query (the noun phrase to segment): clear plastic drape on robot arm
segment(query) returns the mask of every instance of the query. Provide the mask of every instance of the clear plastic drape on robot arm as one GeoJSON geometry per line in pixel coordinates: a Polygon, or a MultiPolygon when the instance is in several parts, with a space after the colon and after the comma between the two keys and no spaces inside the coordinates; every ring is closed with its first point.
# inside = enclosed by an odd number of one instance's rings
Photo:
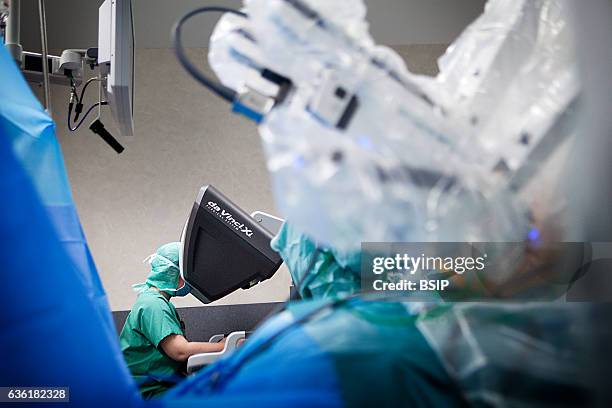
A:
{"type": "Polygon", "coordinates": [[[227,51],[222,59],[215,49],[235,50],[246,46],[256,63],[291,79],[293,87],[289,95],[267,115],[259,128],[272,177],[276,202],[283,216],[319,242],[343,250],[356,250],[362,241],[497,241],[522,240],[529,229],[526,209],[509,187],[511,177],[529,162],[533,147],[551,129],[577,95],[578,87],[572,61],[572,48],[560,1],[537,2],[497,0],[489,3],[484,14],[466,29],[440,60],[441,73],[435,78],[416,76],[407,70],[402,60],[392,49],[377,46],[369,35],[363,2],[357,0],[330,2],[321,1],[247,0],[244,8],[249,17],[236,24],[256,41],[239,43],[220,22],[211,42],[211,65],[224,83],[235,88],[245,87],[254,75],[241,72],[246,62],[227,51]],[[320,93],[331,82],[357,98],[358,106],[347,127],[341,129],[314,108],[320,93]]]}
{"type": "Polygon", "coordinates": [[[551,405],[545,394],[537,397],[528,394],[536,382],[541,387],[567,387],[576,393],[588,391],[593,385],[591,379],[583,375],[583,365],[586,359],[597,358],[590,355],[584,337],[589,331],[588,322],[585,318],[587,307],[577,304],[571,306],[555,303],[534,302],[530,303],[513,304],[461,303],[448,308],[419,314],[417,326],[439,357],[447,372],[459,385],[465,398],[472,404],[483,404],[493,406],[505,406],[510,398],[515,405],[530,407],[551,405]],[[512,382],[512,391],[506,386],[512,382]]]}
{"type": "Polygon", "coordinates": [[[223,85],[227,86],[237,91],[245,90],[247,86],[253,87],[265,94],[273,94],[277,88],[269,82],[262,80],[259,70],[263,57],[254,37],[250,31],[250,21],[235,14],[226,13],[219,20],[210,38],[208,58],[210,65],[223,85]]]}
{"type": "MultiPolygon", "coordinates": [[[[491,0],[483,14],[466,29],[439,61],[440,75],[432,78],[411,74],[394,50],[376,46],[368,32],[362,0],[247,0],[245,9],[250,18],[240,23],[256,40],[258,63],[291,79],[293,86],[291,93],[269,113],[259,127],[278,208],[295,229],[321,246],[340,251],[357,250],[362,241],[525,241],[532,221],[513,181],[525,168],[534,169],[549,157],[537,147],[548,137],[553,146],[574,133],[572,114],[580,89],[574,61],[573,33],[567,19],[565,0],[491,0]],[[312,108],[313,101],[329,81],[336,82],[360,100],[358,108],[348,127],[340,129],[312,108]]],[[[581,341],[581,311],[562,304],[467,303],[455,305],[434,305],[430,313],[422,312],[417,325],[450,374],[457,381],[468,400],[496,405],[510,380],[517,384],[516,390],[528,389],[532,375],[547,384],[584,386],[575,357],[581,341]]],[[[233,87],[246,85],[248,79],[229,65],[244,63],[235,58],[216,61],[211,50],[211,64],[223,82],[233,87]],[[239,85],[232,85],[232,73],[243,78],[239,85]]],[[[231,36],[214,36],[210,47],[231,47],[231,36]]],[[[493,283],[502,285],[509,276],[502,275],[493,283]]],[[[514,401],[522,403],[520,391],[514,401]]],[[[524,263],[519,254],[515,264],[524,263]]]]}
{"type": "Polygon", "coordinates": [[[528,156],[546,135],[560,141],[573,133],[573,125],[561,130],[554,128],[563,114],[572,113],[571,105],[576,101],[580,87],[575,60],[575,48],[573,32],[567,18],[568,1],[546,1],[540,2],[496,0],[487,2],[484,14],[468,27],[439,60],[440,73],[436,78],[436,92],[446,106],[452,106],[456,115],[465,117],[473,129],[476,141],[486,153],[482,158],[488,161],[487,168],[492,169],[503,161],[511,174],[528,163],[528,156]],[[553,128],[555,134],[548,135],[553,128]]]}

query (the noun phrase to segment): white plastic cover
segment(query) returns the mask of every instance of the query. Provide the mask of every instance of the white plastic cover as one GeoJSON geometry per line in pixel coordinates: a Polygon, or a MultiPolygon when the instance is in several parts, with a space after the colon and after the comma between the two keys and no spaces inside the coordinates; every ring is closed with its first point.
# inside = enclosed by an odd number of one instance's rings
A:
{"type": "Polygon", "coordinates": [[[421,311],[417,321],[417,326],[440,359],[447,372],[460,388],[465,399],[473,406],[505,407],[510,406],[530,407],[557,406],[579,406],[585,392],[592,392],[592,379],[584,375],[585,364],[592,364],[597,357],[588,351],[589,344],[585,340],[585,334],[590,332],[587,310],[583,303],[571,305],[541,302],[526,303],[459,303],[442,311],[438,308],[430,313],[421,311]],[[537,392],[537,390],[556,389],[560,392],[537,392]]]}
{"type": "Polygon", "coordinates": [[[482,16],[470,25],[440,60],[440,74],[435,78],[414,75],[407,70],[401,58],[390,48],[377,46],[369,34],[362,0],[245,0],[246,19],[224,16],[211,39],[210,63],[223,82],[238,91],[250,87],[272,95],[273,89],[261,89],[260,67],[264,67],[292,79],[293,91],[269,113],[259,128],[267,157],[277,204],[284,217],[320,243],[342,250],[357,249],[362,241],[508,241],[524,239],[529,223],[525,208],[516,198],[514,180],[531,176],[538,161],[546,159],[543,142],[555,146],[573,127],[555,128],[578,92],[571,33],[566,22],[563,0],[491,0],[482,16]],[[343,130],[338,127],[329,89],[340,88],[358,101],[356,112],[343,130]]]}

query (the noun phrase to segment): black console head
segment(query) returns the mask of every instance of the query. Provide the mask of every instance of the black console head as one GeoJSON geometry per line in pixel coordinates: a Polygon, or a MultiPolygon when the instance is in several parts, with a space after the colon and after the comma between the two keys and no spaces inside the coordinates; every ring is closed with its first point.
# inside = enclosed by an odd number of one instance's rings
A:
{"type": "Polygon", "coordinates": [[[262,281],[271,278],[283,262],[278,253],[271,249],[270,244],[273,234],[258,223],[248,214],[233,203],[213,186],[209,185],[201,188],[186,225],[181,238],[181,272],[185,280],[192,288],[192,294],[204,303],[209,303],[225,296],[240,288],[247,289],[262,281]]]}

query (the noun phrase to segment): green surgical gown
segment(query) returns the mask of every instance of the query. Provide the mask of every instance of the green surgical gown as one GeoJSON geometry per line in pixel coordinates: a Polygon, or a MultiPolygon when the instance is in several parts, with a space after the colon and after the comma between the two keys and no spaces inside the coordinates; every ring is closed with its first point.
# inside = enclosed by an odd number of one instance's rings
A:
{"type": "Polygon", "coordinates": [[[157,396],[170,388],[182,378],[185,367],[185,363],[177,362],[166,355],[159,344],[163,339],[172,334],[184,335],[180,320],[173,304],[155,289],[149,288],[140,293],[126,320],[120,335],[120,343],[123,354],[129,368],[145,398],[157,396]]]}

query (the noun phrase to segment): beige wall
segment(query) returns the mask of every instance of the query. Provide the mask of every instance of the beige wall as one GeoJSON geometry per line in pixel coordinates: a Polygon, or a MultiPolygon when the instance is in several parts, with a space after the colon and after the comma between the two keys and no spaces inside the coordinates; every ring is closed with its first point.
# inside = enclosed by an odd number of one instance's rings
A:
{"type": "MultiPolygon", "coordinates": [[[[135,297],[130,285],[145,279],[147,268],[141,261],[163,243],[179,239],[181,229],[199,189],[203,184],[213,184],[246,211],[262,210],[275,214],[275,208],[262,150],[254,124],[231,113],[227,105],[212,95],[186,75],[169,49],[137,49],[136,61],[135,136],[120,139],[127,149],[119,156],[85,127],[76,133],[68,132],[65,125],[68,91],[62,88],[53,88],[53,113],[76,203],[84,230],[113,310],[129,309],[135,297]]],[[[240,290],[216,303],[246,303],[284,300],[287,296],[290,279],[286,270],[282,270],[271,279],[247,291],[240,290]]],[[[396,47],[414,73],[435,74],[437,57],[444,51],[444,45],[419,45],[396,47]]],[[[200,306],[198,299],[189,297],[176,299],[177,306],[200,306]]],[[[204,50],[192,49],[191,56],[203,64],[204,50]]],[[[104,113],[103,120],[108,129],[114,129],[110,115],[104,113]]],[[[95,87],[90,87],[90,103],[97,97],[95,87]]]]}

